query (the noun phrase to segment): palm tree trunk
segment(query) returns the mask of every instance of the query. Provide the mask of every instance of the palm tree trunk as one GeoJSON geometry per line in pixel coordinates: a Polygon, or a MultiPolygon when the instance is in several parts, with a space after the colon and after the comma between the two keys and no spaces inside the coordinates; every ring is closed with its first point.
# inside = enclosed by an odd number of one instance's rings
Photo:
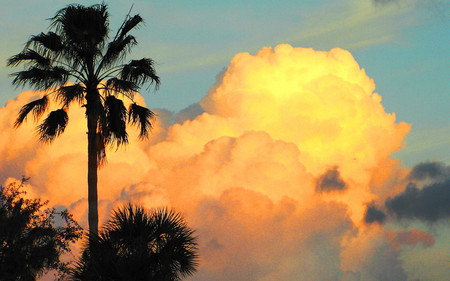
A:
{"type": "Polygon", "coordinates": [[[96,141],[97,121],[94,115],[90,112],[88,112],[87,120],[88,132],[88,216],[89,230],[90,234],[96,236],[98,233],[98,207],[97,184],[97,146],[96,141]]]}

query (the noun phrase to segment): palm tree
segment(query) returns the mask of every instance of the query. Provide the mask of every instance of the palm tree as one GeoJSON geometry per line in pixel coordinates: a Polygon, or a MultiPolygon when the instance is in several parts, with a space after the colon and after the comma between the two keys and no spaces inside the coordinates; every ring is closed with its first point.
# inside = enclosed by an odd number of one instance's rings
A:
{"type": "Polygon", "coordinates": [[[146,280],[175,281],[193,274],[198,266],[197,257],[197,243],[192,230],[187,227],[182,216],[172,210],[162,209],[154,209],[149,212],[140,207],[129,204],[115,211],[98,236],[92,237],[89,246],[84,249],[83,254],[76,267],[71,273],[72,280],[108,280],[121,281],[146,280]]]}
{"type": "Polygon", "coordinates": [[[127,122],[139,126],[141,139],[146,138],[152,126],[151,121],[155,114],[148,109],[134,102],[134,94],[145,84],[159,86],[160,81],[155,71],[153,59],[145,58],[124,63],[125,57],[138,42],[129,32],[140,25],[144,20],[138,15],[131,16],[128,14],[112,40],[108,41],[109,29],[109,16],[106,3],[87,7],[80,5],[70,5],[58,11],[51,21],[49,32],[39,34],[30,38],[22,52],[8,59],[8,66],[26,65],[24,70],[11,74],[14,78],[13,83],[16,87],[28,85],[32,88],[46,92],[43,97],[27,104],[22,107],[14,126],[19,127],[31,112],[35,119],[39,119],[48,109],[50,96],[60,104],[60,108],[50,112],[37,129],[42,142],[49,143],[63,133],[68,123],[68,108],[73,102],[85,107],[87,122],[88,148],[88,202],[89,206],[88,219],[90,232],[96,235],[98,230],[97,169],[106,159],[105,147],[114,144],[118,146],[129,143],[126,128],[127,122]],[[131,99],[131,104],[127,110],[120,97],[131,99]]]}

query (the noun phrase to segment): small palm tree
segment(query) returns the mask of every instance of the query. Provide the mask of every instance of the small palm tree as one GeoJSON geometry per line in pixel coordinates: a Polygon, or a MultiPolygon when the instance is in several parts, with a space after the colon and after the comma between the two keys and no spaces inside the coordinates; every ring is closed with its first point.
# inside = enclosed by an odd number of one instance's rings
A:
{"type": "Polygon", "coordinates": [[[194,273],[198,265],[197,258],[197,244],[192,230],[187,227],[182,216],[174,211],[165,209],[157,209],[147,212],[144,208],[128,205],[113,212],[112,216],[98,236],[91,237],[90,245],[84,249],[83,255],[75,269],[71,271],[72,280],[108,280],[123,281],[144,280],[175,281],[194,273]]]}
{"type": "Polygon", "coordinates": [[[126,56],[137,43],[136,39],[129,32],[139,26],[143,20],[139,15],[132,16],[128,14],[112,40],[108,41],[109,29],[109,16],[106,3],[87,7],[80,5],[70,5],[58,11],[51,20],[50,31],[31,37],[22,52],[8,59],[8,66],[26,65],[24,70],[11,74],[14,78],[13,85],[20,86],[28,85],[37,90],[45,91],[45,95],[41,98],[22,106],[14,127],[19,127],[30,113],[38,120],[48,109],[50,95],[60,104],[60,108],[49,113],[37,129],[41,141],[48,143],[63,133],[68,123],[68,107],[75,102],[86,108],[88,147],[88,198],[89,210],[88,215],[89,229],[94,235],[98,233],[97,169],[106,159],[105,149],[107,145],[122,145],[128,142],[126,127],[127,122],[138,126],[140,130],[139,138],[146,138],[152,126],[151,121],[155,114],[148,109],[135,103],[134,94],[145,84],[158,86],[160,81],[153,67],[154,63],[149,57],[123,63],[126,56]],[[132,100],[128,110],[120,97],[132,100]]]}

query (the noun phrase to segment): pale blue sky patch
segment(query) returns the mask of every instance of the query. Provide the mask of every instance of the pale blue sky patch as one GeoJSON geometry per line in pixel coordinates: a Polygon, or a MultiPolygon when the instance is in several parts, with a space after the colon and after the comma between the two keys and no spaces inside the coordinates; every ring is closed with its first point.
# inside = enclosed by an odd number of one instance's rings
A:
{"type": "Polygon", "coordinates": [[[352,51],[359,48],[367,48],[393,40],[397,40],[400,31],[409,26],[417,25],[418,20],[415,16],[411,16],[412,7],[407,6],[400,9],[392,6],[380,8],[375,7],[368,1],[336,1],[326,6],[322,6],[310,12],[305,19],[304,23],[299,26],[297,32],[293,30],[290,38],[285,39],[292,44],[309,44],[316,47],[321,46],[325,49],[332,47],[340,47],[352,51]]]}

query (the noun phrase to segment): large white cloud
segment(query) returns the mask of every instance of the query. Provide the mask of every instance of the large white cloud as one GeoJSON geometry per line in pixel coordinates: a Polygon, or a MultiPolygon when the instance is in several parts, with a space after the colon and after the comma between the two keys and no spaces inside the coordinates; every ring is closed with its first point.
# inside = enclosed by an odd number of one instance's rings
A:
{"type": "MultiPolygon", "coordinates": [[[[404,280],[408,274],[399,256],[403,249],[393,232],[378,225],[365,225],[362,220],[368,202],[383,200],[402,191],[408,171],[388,156],[401,147],[410,125],[395,122],[395,114],[385,113],[373,82],[348,51],[337,49],[326,52],[281,45],[274,48],[264,48],[255,55],[237,54],[199,105],[193,105],[177,116],[161,109],[150,140],[138,143],[135,131],[130,134],[130,143],[127,147],[108,151],[108,164],[99,173],[99,205],[102,221],[116,205],[128,201],[138,202],[146,207],[169,205],[184,213],[190,226],[196,229],[200,244],[201,268],[192,280],[376,280],[383,275],[390,280],[404,280]],[[330,180],[339,180],[341,190],[318,193],[318,179],[332,170],[330,180]]],[[[82,225],[86,226],[87,198],[86,162],[87,156],[84,112],[82,108],[71,108],[69,125],[65,133],[51,145],[39,144],[33,134],[33,120],[17,130],[11,128],[15,115],[23,104],[37,97],[37,93],[25,92],[0,109],[1,144],[0,149],[0,181],[10,177],[31,176],[32,192],[54,204],[69,206],[82,225]]],[[[431,240],[425,233],[414,241],[431,240]]]]}

